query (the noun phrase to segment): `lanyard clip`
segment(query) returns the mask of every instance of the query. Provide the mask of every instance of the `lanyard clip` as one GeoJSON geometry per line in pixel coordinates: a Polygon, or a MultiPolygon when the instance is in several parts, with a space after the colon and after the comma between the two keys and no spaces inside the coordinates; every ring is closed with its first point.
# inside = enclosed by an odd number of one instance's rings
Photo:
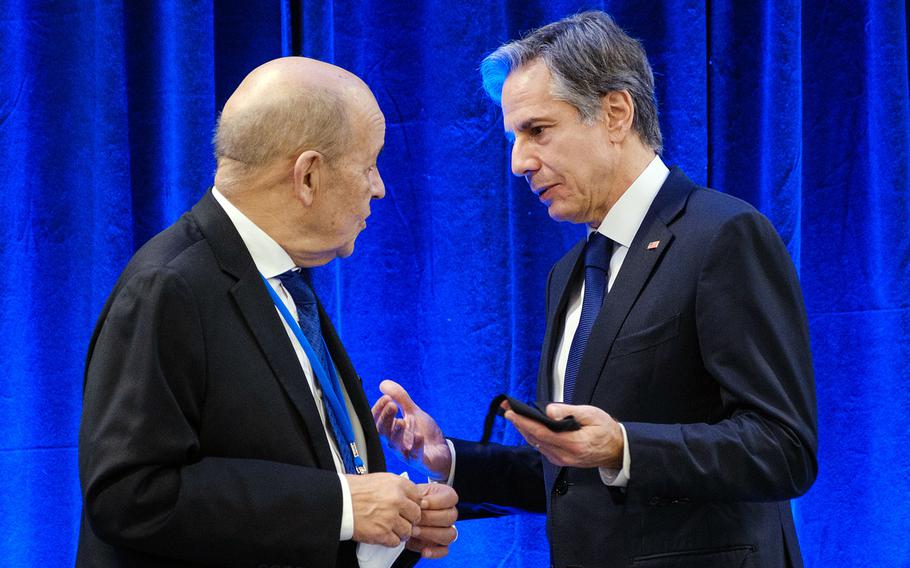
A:
{"type": "Polygon", "coordinates": [[[367,473],[366,469],[363,463],[362,459],[354,441],[349,444],[354,460],[355,469],[358,475],[363,475],[367,473]]]}

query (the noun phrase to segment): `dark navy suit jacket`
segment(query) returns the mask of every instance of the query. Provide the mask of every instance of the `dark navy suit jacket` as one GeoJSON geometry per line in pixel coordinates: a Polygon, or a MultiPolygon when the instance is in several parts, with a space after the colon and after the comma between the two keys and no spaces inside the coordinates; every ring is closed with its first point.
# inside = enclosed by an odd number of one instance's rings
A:
{"type": "MultiPolygon", "coordinates": [[[[208,192],[190,212],[146,244],[129,262],[102,311],[89,348],[79,446],[79,463],[84,505],[77,560],[78,567],[219,567],[304,566],[308,568],[357,567],[354,541],[339,542],[343,495],[323,425],[297,356],[251,257],[230,219],[208,192]]],[[[320,304],[323,335],[364,431],[370,471],[383,471],[386,463],[360,380],[320,304]]],[[[414,563],[416,556],[406,552],[400,563],[414,563]]]]}
{"type": "MultiPolygon", "coordinates": [[[[675,167],[653,201],[595,322],[579,370],[574,403],[599,406],[625,425],[631,457],[631,480],[625,489],[606,487],[595,469],[557,468],[526,447],[481,446],[456,440],[457,462],[454,484],[463,501],[547,510],[552,565],[560,567],[774,567],[802,565],[788,499],[806,492],[816,477],[816,407],[807,323],[798,280],[791,259],[771,223],[745,201],[695,185],[675,167]]],[[[554,350],[561,334],[570,288],[581,279],[581,241],[552,267],[547,286],[547,326],[541,354],[537,398],[549,401],[554,350]]]]}

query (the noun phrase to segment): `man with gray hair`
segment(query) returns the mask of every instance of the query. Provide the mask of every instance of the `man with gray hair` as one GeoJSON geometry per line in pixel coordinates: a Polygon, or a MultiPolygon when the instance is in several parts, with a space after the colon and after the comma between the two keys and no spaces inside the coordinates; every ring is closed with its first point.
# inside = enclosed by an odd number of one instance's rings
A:
{"type": "Polygon", "coordinates": [[[668,169],[659,157],[661,142],[651,70],[641,45],[601,12],[586,12],[543,27],[494,51],[481,65],[485,90],[502,108],[505,131],[513,139],[511,168],[526,180],[554,220],[585,224],[589,234],[554,265],[547,282],[545,330],[536,393],[551,420],[573,417],[579,429],[558,432],[504,405],[506,415],[530,444],[520,448],[446,440],[433,419],[396,383],[383,382],[384,395],[372,408],[380,433],[408,460],[453,483],[463,502],[546,510],[552,567],[777,567],[802,565],[789,499],[808,491],[817,473],[816,405],[806,316],[796,273],[783,243],[769,221],[744,201],[695,185],[677,168],[668,169]]]}
{"type": "Polygon", "coordinates": [[[368,87],[353,74],[331,65],[296,56],[270,61],[251,72],[226,103],[215,136],[217,164],[215,184],[192,210],[141,248],[128,264],[103,309],[89,347],[79,445],[79,463],[84,502],[77,567],[289,566],[363,568],[413,565],[417,554],[400,554],[403,545],[427,558],[442,557],[455,536],[456,496],[450,486],[417,484],[385,471],[383,453],[361,382],[302,269],[352,255],[356,238],[365,227],[372,200],[383,198],[385,189],[375,162],[384,142],[385,119],[368,87]]]}

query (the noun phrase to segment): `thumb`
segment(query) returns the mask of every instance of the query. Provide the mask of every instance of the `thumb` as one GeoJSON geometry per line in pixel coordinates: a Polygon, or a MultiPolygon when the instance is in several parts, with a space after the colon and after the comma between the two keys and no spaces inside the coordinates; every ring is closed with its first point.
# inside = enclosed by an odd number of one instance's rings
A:
{"type": "Polygon", "coordinates": [[[555,420],[560,420],[570,415],[580,419],[583,413],[580,406],[558,403],[549,403],[546,408],[546,412],[547,416],[555,420]]]}
{"type": "Polygon", "coordinates": [[[380,391],[391,397],[398,405],[405,414],[418,410],[419,408],[402,386],[391,380],[384,380],[379,385],[380,391]]]}
{"type": "Polygon", "coordinates": [[[559,420],[568,416],[572,416],[582,426],[594,424],[601,422],[605,418],[610,419],[609,415],[601,409],[595,406],[589,405],[572,405],[557,403],[551,403],[547,408],[547,415],[554,419],[559,420]]]}

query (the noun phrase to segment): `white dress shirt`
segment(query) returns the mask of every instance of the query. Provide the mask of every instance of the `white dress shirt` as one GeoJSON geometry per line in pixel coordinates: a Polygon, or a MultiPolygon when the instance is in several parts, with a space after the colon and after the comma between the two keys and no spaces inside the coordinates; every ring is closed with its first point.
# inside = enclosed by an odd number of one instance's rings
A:
{"type": "MultiPolygon", "coordinates": [[[[259,272],[265,277],[293,316],[297,319],[297,311],[293,299],[277,277],[288,270],[295,268],[295,264],[284,249],[223,196],[217,189],[213,188],[213,196],[231,220],[248,250],[259,272]]],[[[305,352],[293,332],[276,307],[276,312],[285,329],[294,348],[319,412],[337,471],[341,482],[343,506],[341,528],[339,537],[341,541],[352,539],[354,527],[353,505],[349,486],[337,442],[326,425],[326,419],[321,390],[305,352]]],[[[364,464],[368,468],[365,440],[359,420],[353,411],[350,400],[342,382],[341,384],[347,408],[355,434],[356,443],[364,464]]]]}
{"type": "MultiPolygon", "coordinates": [[[[611,208],[596,231],[613,240],[613,251],[610,261],[607,290],[609,292],[619,273],[630,246],[659,190],[669,175],[669,171],[658,155],[649,164],[611,208]]],[[[584,290],[584,277],[570,285],[570,292],[562,334],[555,353],[552,371],[552,389],[554,401],[563,402],[565,374],[569,351],[580,320],[584,290]]],[[[606,485],[625,487],[630,479],[630,451],[624,426],[620,424],[624,441],[623,464],[620,470],[599,467],[601,478],[606,485]]]]}

